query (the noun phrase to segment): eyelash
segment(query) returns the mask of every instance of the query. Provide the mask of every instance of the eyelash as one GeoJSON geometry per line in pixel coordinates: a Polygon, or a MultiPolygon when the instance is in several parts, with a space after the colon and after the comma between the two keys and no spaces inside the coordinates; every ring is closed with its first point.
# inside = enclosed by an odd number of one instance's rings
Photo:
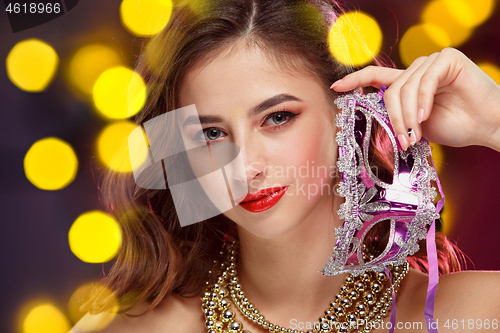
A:
{"type": "MultiPolygon", "coordinates": [[[[264,123],[275,116],[276,115],[283,115],[287,117],[285,121],[279,124],[273,125],[270,126],[273,131],[281,129],[291,124],[294,118],[300,114],[301,113],[294,113],[289,111],[283,110],[275,112],[274,112],[268,115],[264,121],[263,123],[264,123]]],[[[223,131],[215,127],[208,127],[196,133],[192,139],[192,141],[199,142],[197,141],[202,140],[199,137],[201,133],[205,133],[205,138],[203,139],[207,142],[215,143],[219,141],[206,139],[206,134],[209,130],[216,129],[222,132],[224,132],[223,131]]]]}

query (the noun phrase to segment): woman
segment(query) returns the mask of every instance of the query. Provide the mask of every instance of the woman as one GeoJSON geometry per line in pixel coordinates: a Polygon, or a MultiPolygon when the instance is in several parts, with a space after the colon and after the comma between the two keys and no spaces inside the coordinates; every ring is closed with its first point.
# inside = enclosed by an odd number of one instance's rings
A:
{"type": "MultiPolygon", "coordinates": [[[[360,87],[390,85],[383,97],[402,150],[408,148],[423,136],[433,142],[451,146],[484,145],[500,151],[500,87],[460,52],[451,48],[416,60],[406,71],[370,66],[350,74],[353,68],[339,64],[329,54],[325,33],[342,9],[330,1],[292,1],[222,0],[200,5],[177,6],[168,27],[147,44],[139,65],[149,87],[148,104],[135,121],[140,125],[166,112],[195,104],[204,131],[195,126],[186,130],[193,142],[236,143],[245,162],[245,180],[250,194],[280,192],[279,198],[262,205],[241,202],[233,208],[199,223],[181,227],[170,190],[148,190],[135,186],[134,179],[112,174],[107,176],[102,187],[104,200],[108,208],[123,223],[124,244],[106,281],[119,298],[121,309],[129,315],[119,314],[103,332],[203,332],[215,328],[200,297],[208,287],[209,296],[222,290],[222,286],[214,286],[218,272],[213,260],[221,261],[219,254],[226,240],[235,240],[234,267],[240,287],[248,301],[256,306],[270,324],[292,330],[306,330],[321,317],[345,282],[347,274],[324,276],[318,273],[328,259],[335,244],[335,229],[343,224],[336,212],[343,200],[332,190],[339,181],[339,174],[328,172],[337,160],[335,114],[339,112],[333,103],[338,94],[360,87]],[[304,176],[289,171],[316,168],[317,174],[304,176]]],[[[454,321],[466,327],[469,319],[492,322],[500,318],[498,293],[500,276],[497,272],[461,272],[442,276],[437,290],[434,317],[440,331],[455,330],[454,321]]],[[[424,316],[428,277],[418,255],[408,258],[412,266],[401,281],[397,296],[397,323],[424,323],[412,327],[411,331],[427,331],[424,316]]],[[[444,236],[438,235],[440,273],[449,273],[460,269],[456,252],[444,236]]],[[[243,315],[233,304],[233,314],[239,325],[223,328],[265,333],[268,329],[243,315]]],[[[371,156],[375,165],[392,173],[390,160],[378,145],[379,152],[371,156]]],[[[110,303],[96,296],[89,308],[91,315],[103,311],[110,303]]],[[[390,303],[388,307],[381,320],[389,322],[390,303]]],[[[371,332],[387,331],[387,327],[372,327],[371,332]]],[[[390,282],[380,277],[390,292],[390,282]]],[[[166,145],[180,138],[172,136],[166,145]]]]}

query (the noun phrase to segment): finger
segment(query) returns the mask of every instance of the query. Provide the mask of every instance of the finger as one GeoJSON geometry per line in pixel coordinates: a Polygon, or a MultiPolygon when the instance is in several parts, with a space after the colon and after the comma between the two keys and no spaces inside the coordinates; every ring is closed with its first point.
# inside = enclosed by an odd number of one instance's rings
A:
{"type": "Polygon", "coordinates": [[[384,93],[384,102],[393,128],[400,143],[402,149],[405,150],[409,147],[410,143],[414,138],[409,131],[409,127],[405,124],[405,120],[403,114],[401,95],[401,88],[418,68],[426,61],[427,57],[420,57],[413,62],[408,69],[403,72],[384,93]]]}
{"type": "Polygon", "coordinates": [[[442,50],[437,58],[426,70],[422,75],[420,80],[421,82],[419,89],[417,104],[419,111],[421,114],[420,121],[426,120],[430,115],[434,101],[434,97],[438,89],[451,83],[458,75],[462,67],[458,65],[460,56],[466,57],[460,51],[451,48],[447,48],[442,50]]]}
{"type": "Polygon", "coordinates": [[[383,85],[390,85],[405,71],[401,70],[376,66],[368,66],[360,70],[350,74],[332,84],[331,88],[338,92],[345,92],[361,87],[371,86],[379,88],[383,85]]]}
{"type": "Polygon", "coordinates": [[[418,117],[418,100],[421,83],[421,77],[437,58],[439,56],[439,52],[438,52],[431,55],[422,62],[418,62],[414,70],[401,87],[400,97],[401,99],[402,114],[406,128],[409,134],[409,141],[412,146],[414,144],[421,139],[422,132],[418,117]]]}

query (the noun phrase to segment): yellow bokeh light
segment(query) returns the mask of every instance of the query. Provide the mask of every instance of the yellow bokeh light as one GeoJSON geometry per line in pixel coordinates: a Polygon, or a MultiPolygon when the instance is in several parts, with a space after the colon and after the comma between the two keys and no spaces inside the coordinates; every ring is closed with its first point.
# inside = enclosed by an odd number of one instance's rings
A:
{"type": "Polygon", "coordinates": [[[188,6],[198,15],[203,16],[210,7],[211,3],[205,0],[177,0],[176,2],[176,6],[182,7],[183,6],[188,6]]]}
{"type": "MultiPolygon", "coordinates": [[[[436,171],[439,175],[445,164],[445,153],[442,145],[430,142],[432,157],[436,171]]],[[[451,207],[449,202],[449,198],[447,198],[446,203],[444,207],[440,212],[442,224],[442,230],[447,236],[450,233],[453,225],[452,207],[451,207]]],[[[441,198],[439,194],[434,201],[435,205],[441,198]]],[[[434,186],[438,186],[435,183],[434,186]]]]}
{"type": "Polygon", "coordinates": [[[450,46],[458,46],[465,42],[472,34],[472,28],[464,25],[447,9],[449,9],[446,3],[442,0],[435,0],[428,3],[422,13],[422,22],[432,24],[444,30],[450,38],[450,46]]]}
{"type": "Polygon", "coordinates": [[[104,71],[99,77],[93,87],[93,98],[96,108],[105,116],[112,119],[124,119],[132,116],[138,113],[145,104],[147,91],[146,86],[141,76],[129,68],[122,66],[118,66],[104,71]]]}
{"type": "Polygon", "coordinates": [[[123,0],[120,7],[120,14],[123,26],[133,34],[140,37],[144,37],[154,35],[164,29],[170,19],[172,12],[173,4],[171,0],[123,0]]]}
{"type": "Polygon", "coordinates": [[[367,14],[362,12],[349,12],[340,16],[331,27],[328,36],[328,42],[330,51],[337,61],[345,65],[358,66],[364,65],[373,60],[380,50],[382,42],[382,32],[376,20],[367,14]]]}
{"type": "Polygon", "coordinates": [[[120,121],[108,125],[103,129],[98,138],[97,143],[97,148],[99,157],[103,164],[112,170],[123,173],[132,171],[133,169],[131,161],[131,158],[134,159],[134,166],[140,167],[148,157],[148,150],[140,149],[139,145],[129,148],[128,138],[132,131],[138,127],[138,125],[128,121],[120,121]]]}
{"type": "Polygon", "coordinates": [[[481,63],[477,65],[487,74],[498,84],[500,84],[500,68],[497,66],[491,63],[481,63]]]}
{"type": "Polygon", "coordinates": [[[68,71],[68,77],[72,86],[85,95],[91,95],[92,93],[93,87],[99,76],[107,69],[121,65],[123,62],[118,53],[111,48],[107,46],[99,44],[90,44],[79,49],[70,60],[68,71]]]}
{"type": "Polygon", "coordinates": [[[444,163],[445,159],[444,151],[441,145],[434,143],[431,142],[430,144],[432,155],[432,160],[433,158],[435,168],[437,173],[439,174],[445,162],[444,163]]]}
{"type": "Polygon", "coordinates": [[[26,177],[32,184],[41,189],[46,190],[58,190],[63,188],[70,184],[74,179],[76,175],[78,167],[78,161],[75,153],[70,145],[63,140],[53,137],[49,137],[35,142],[27,152],[24,159],[24,169],[26,177]]]}
{"type": "Polygon", "coordinates": [[[20,89],[31,92],[40,92],[46,89],[54,77],[58,67],[59,62],[59,58],[52,46],[38,39],[30,39],[19,42],[15,45],[9,53],[6,59],[6,68],[9,79],[20,89]]]}
{"type": "Polygon", "coordinates": [[[451,46],[451,42],[449,37],[445,31],[437,26],[429,23],[425,23],[423,24],[415,25],[409,28],[403,36],[399,45],[400,49],[400,56],[402,61],[405,66],[410,66],[414,60],[421,56],[428,56],[435,52],[439,52],[444,48],[451,46]]]}
{"type": "MultiPolygon", "coordinates": [[[[72,295],[68,303],[68,310],[69,316],[73,323],[77,323],[75,327],[80,331],[90,332],[91,331],[98,331],[103,329],[110,324],[116,315],[118,308],[118,300],[114,292],[105,286],[99,283],[86,283],[78,288],[72,295]],[[106,310],[96,315],[91,315],[81,310],[82,305],[86,305],[87,301],[93,304],[98,303],[106,303],[106,310]]],[[[86,309],[87,305],[83,308],[86,309]]]]}
{"type": "Polygon", "coordinates": [[[110,215],[104,212],[96,210],[82,214],[76,219],[69,231],[69,244],[72,252],[80,259],[85,262],[94,263],[102,263],[110,260],[115,257],[121,245],[122,236],[120,227],[114,218],[110,215]]]}
{"type": "Polygon", "coordinates": [[[33,307],[26,316],[23,322],[23,333],[67,333],[70,328],[70,324],[68,320],[58,308],[49,303],[45,303],[33,307]]]}
{"type": "Polygon", "coordinates": [[[455,18],[465,26],[472,28],[481,24],[485,21],[492,15],[494,8],[495,4],[495,0],[443,0],[446,4],[449,11],[455,18]]]}
{"type": "Polygon", "coordinates": [[[446,203],[442,210],[440,214],[441,215],[442,227],[442,231],[445,235],[450,236],[454,226],[454,212],[453,203],[450,202],[450,198],[448,196],[446,199],[446,203]]]}

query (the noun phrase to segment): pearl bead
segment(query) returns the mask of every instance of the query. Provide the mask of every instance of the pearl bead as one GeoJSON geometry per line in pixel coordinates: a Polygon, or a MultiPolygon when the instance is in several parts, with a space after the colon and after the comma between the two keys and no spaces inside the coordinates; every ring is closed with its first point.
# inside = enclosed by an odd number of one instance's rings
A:
{"type": "Polygon", "coordinates": [[[358,314],[362,317],[363,317],[367,315],[367,311],[368,307],[363,303],[357,303],[355,307],[358,314]]]}
{"type": "Polygon", "coordinates": [[[224,311],[222,316],[225,321],[228,321],[234,318],[235,317],[235,313],[231,310],[229,309],[224,311]]]}
{"type": "Polygon", "coordinates": [[[346,308],[350,307],[352,303],[351,302],[349,298],[345,297],[340,300],[340,303],[342,307],[346,308]]]}
{"type": "Polygon", "coordinates": [[[225,308],[229,306],[230,304],[230,300],[227,298],[222,298],[219,302],[219,306],[223,308],[225,308]]]}
{"type": "Polygon", "coordinates": [[[348,333],[348,328],[347,326],[349,325],[342,325],[338,328],[338,332],[343,333],[348,333]]]}
{"type": "Polygon", "coordinates": [[[372,292],[368,291],[363,294],[363,299],[368,303],[366,304],[373,305],[375,302],[375,296],[372,292]]]}
{"type": "Polygon", "coordinates": [[[365,286],[363,282],[359,281],[354,284],[355,288],[358,292],[363,292],[365,290],[365,286]]]}
{"type": "Polygon", "coordinates": [[[381,285],[377,282],[372,282],[371,287],[371,288],[375,293],[379,293],[381,290],[381,285]]]}
{"type": "Polygon", "coordinates": [[[337,316],[341,316],[345,314],[343,313],[345,313],[343,308],[339,306],[340,307],[336,307],[334,310],[334,311],[337,316]]]}
{"type": "Polygon", "coordinates": [[[358,319],[356,315],[351,313],[352,314],[348,314],[347,317],[347,321],[350,322],[357,322],[357,318],[358,319]]]}
{"type": "Polygon", "coordinates": [[[243,324],[239,321],[237,320],[233,321],[232,321],[229,326],[229,330],[232,331],[237,331],[241,329],[242,325],[243,324]]]}
{"type": "Polygon", "coordinates": [[[221,287],[219,290],[219,295],[222,297],[224,297],[228,295],[229,293],[228,289],[224,287],[221,287]]]}
{"type": "Polygon", "coordinates": [[[207,329],[211,329],[215,327],[215,321],[211,319],[210,319],[206,321],[205,325],[207,329]]]}
{"type": "Polygon", "coordinates": [[[353,289],[352,289],[348,291],[348,297],[352,300],[356,300],[358,297],[359,296],[357,291],[353,289]]]}

